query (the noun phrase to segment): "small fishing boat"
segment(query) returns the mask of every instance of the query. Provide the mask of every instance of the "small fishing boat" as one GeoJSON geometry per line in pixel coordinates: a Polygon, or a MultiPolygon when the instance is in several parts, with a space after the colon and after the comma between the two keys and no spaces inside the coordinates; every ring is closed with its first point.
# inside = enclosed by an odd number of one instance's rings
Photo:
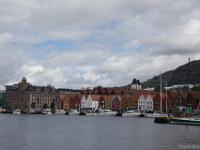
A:
{"type": "Polygon", "coordinates": [[[49,115],[53,114],[52,113],[50,108],[46,108],[42,110],[42,114],[49,115]]]}
{"type": "Polygon", "coordinates": [[[174,124],[185,125],[195,125],[200,126],[200,118],[173,118],[170,120],[170,124],[174,124]]]}
{"type": "Polygon", "coordinates": [[[16,109],[11,112],[14,114],[21,114],[21,110],[20,109],[16,109]]]}
{"type": "Polygon", "coordinates": [[[97,114],[97,115],[104,116],[114,116],[118,113],[109,109],[100,109],[98,113],[97,114]]]}
{"type": "Polygon", "coordinates": [[[66,111],[65,111],[61,109],[57,109],[55,113],[57,115],[62,115],[66,114],[66,111]]]}
{"type": "Polygon", "coordinates": [[[27,113],[29,114],[41,114],[41,111],[35,110],[29,110],[31,111],[27,113]]]}
{"type": "Polygon", "coordinates": [[[66,115],[73,115],[71,116],[77,115],[81,114],[80,113],[78,110],[74,109],[73,109],[66,115]]]}
{"type": "Polygon", "coordinates": [[[141,113],[135,110],[130,110],[126,111],[126,112],[122,114],[122,116],[129,117],[138,117],[142,114],[141,113]]]}

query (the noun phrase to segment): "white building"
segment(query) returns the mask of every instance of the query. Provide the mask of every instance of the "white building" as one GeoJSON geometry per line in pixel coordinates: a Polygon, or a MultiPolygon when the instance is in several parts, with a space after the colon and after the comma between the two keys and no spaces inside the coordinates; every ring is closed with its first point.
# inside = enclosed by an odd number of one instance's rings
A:
{"type": "Polygon", "coordinates": [[[141,111],[153,111],[153,100],[152,96],[149,95],[145,96],[142,94],[139,99],[138,102],[138,110],[141,111]]]}
{"type": "Polygon", "coordinates": [[[81,109],[90,110],[97,110],[99,105],[98,101],[92,96],[90,95],[86,96],[83,96],[81,100],[81,109]]]}

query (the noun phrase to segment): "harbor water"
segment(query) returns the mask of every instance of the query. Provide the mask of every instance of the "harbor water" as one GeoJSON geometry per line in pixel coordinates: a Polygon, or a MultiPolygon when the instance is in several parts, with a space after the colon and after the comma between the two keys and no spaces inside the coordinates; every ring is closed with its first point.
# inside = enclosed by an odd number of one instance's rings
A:
{"type": "Polygon", "coordinates": [[[154,120],[149,118],[116,117],[100,116],[76,116],[54,115],[22,115],[0,114],[0,150],[172,150],[183,149],[185,145],[200,145],[200,126],[171,125],[167,124],[153,124],[154,120]]]}

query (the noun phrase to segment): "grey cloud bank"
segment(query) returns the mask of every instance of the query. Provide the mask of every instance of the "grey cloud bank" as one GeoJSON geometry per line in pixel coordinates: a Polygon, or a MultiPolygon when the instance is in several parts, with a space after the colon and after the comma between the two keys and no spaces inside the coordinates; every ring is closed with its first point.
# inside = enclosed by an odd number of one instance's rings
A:
{"type": "Polygon", "coordinates": [[[0,0],[0,85],[15,83],[23,76],[26,76],[31,83],[36,84],[51,84],[57,87],[76,88],[101,85],[106,86],[117,86],[124,85],[130,82],[134,76],[143,81],[161,72],[176,68],[178,66],[187,62],[188,56],[192,59],[200,59],[200,44],[200,4],[199,0],[142,0],[138,1],[134,0],[126,0],[120,1],[112,0],[108,1],[104,0],[99,1],[95,0],[60,0],[56,1],[52,0],[0,0]]]}

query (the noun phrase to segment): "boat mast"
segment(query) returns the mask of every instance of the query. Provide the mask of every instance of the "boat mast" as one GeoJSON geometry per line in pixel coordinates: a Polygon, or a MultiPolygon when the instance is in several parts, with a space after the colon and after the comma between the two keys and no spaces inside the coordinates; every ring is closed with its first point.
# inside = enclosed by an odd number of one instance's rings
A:
{"type": "Polygon", "coordinates": [[[160,73],[160,113],[162,113],[163,112],[162,107],[162,78],[160,73]]]}
{"type": "MultiPolygon", "coordinates": [[[[190,82],[189,79],[190,78],[189,75],[189,66],[188,66],[187,73],[187,83],[188,85],[186,87],[186,97],[185,106],[186,108],[185,115],[187,118],[187,107],[188,103],[187,105],[188,101],[189,87],[190,82]]],[[[189,65],[191,61],[189,56],[188,60],[188,64],[189,65]]]]}
{"type": "Polygon", "coordinates": [[[180,102],[180,106],[182,106],[182,98],[181,91],[182,93],[181,88],[182,87],[179,87],[179,96],[180,102]]]}
{"type": "Polygon", "coordinates": [[[200,99],[199,101],[197,110],[199,111],[200,107],[200,99]]]}
{"type": "MultiPolygon", "coordinates": [[[[166,115],[168,112],[168,101],[167,96],[168,98],[167,93],[168,95],[167,91],[167,88],[166,89],[165,87],[166,93],[166,115]]],[[[167,82],[166,83],[166,87],[167,87],[167,82]]]]}

